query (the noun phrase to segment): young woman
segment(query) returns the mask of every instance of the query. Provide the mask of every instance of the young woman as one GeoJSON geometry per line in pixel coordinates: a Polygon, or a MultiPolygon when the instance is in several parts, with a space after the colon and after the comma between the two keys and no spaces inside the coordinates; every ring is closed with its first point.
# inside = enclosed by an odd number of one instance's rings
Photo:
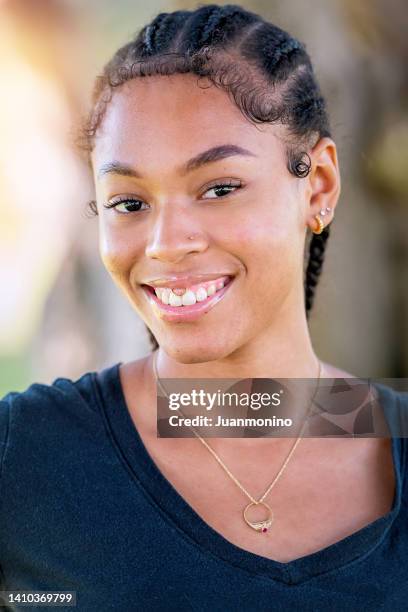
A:
{"type": "MultiPolygon", "coordinates": [[[[366,438],[307,437],[299,443],[293,437],[255,438],[158,438],[156,427],[156,378],[356,378],[351,374],[320,360],[313,348],[307,322],[340,192],[339,166],[324,103],[305,46],[284,31],[236,5],[206,5],[194,10],[159,14],[135,39],[117,51],[95,86],[92,110],[84,132],[95,179],[96,201],[90,204],[99,221],[101,259],[115,282],[148,327],[154,350],[146,358],[87,373],[75,381],[60,377],[51,385],[34,384],[22,393],[12,392],[2,399],[0,415],[3,457],[1,485],[0,558],[4,590],[74,591],[79,610],[331,610],[403,610],[408,596],[408,490],[405,482],[406,444],[404,437],[366,438]]],[[[379,403],[387,415],[406,405],[407,394],[379,385],[379,403]]]]}

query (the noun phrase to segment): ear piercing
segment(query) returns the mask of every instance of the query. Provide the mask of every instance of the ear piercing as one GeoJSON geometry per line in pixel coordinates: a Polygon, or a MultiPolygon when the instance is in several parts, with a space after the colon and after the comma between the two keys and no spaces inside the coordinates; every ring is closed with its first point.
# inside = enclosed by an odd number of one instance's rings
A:
{"type": "Polygon", "coordinates": [[[326,208],[321,210],[319,214],[321,214],[323,217],[326,213],[326,211],[329,212],[331,211],[331,208],[330,207],[326,207],[326,208]]]}
{"type": "Polygon", "coordinates": [[[320,234],[322,233],[325,226],[322,220],[319,216],[320,215],[325,217],[326,213],[331,211],[332,209],[329,207],[324,208],[326,209],[321,209],[319,213],[313,218],[317,220],[318,227],[316,230],[312,230],[314,234],[320,234]]]}

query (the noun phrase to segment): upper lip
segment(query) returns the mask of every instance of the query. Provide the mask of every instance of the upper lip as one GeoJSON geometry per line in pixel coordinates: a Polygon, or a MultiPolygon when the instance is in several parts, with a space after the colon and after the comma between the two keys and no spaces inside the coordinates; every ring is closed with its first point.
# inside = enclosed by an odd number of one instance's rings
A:
{"type": "Polygon", "coordinates": [[[145,280],[140,284],[148,285],[154,287],[182,288],[202,283],[221,278],[226,276],[231,277],[235,275],[228,273],[218,273],[214,274],[205,274],[183,275],[172,274],[165,277],[145,280]]]}

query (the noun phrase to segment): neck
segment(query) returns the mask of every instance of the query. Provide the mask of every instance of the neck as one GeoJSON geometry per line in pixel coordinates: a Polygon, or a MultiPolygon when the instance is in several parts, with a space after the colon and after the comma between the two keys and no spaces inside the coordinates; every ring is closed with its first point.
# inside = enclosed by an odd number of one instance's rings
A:
{"type": "Polygon", "coordinates": [[[280,325],[279,329],[271,328],[254,338],[249,342],[228,354],[211,361],[197,362],[200,351],[190,355],[183,354],[183,362],[178,361],[161,347],[157,348],[156,364],[160,378],[177,378],[318,378],[319,361],[313,349],[307,325],[297,324],[289,325],[280,325]]]}
{"type": "MultiPolygon", "coordinates": [[[[282,320],[253,339],[248,343],[229,353],[211,361],[196,361],[201,354],[196,350],[189,355],[187,351],[182,354],[183,361],[173,358],[163,347],[159,347],[155,353],[157,374],[159,378],[261,378],[278,379],[282,378],[295,379],[317,379],[320,371],[321,378],[329,375],[315,354],[311,343],[307,322],[298,317],[297,322],[282,324],[282,320]]],[[[249,439],[237,439],[211,438],[212,446],[220,451],[226,447],[233,453],[240,449],[257,453],[261,445],[263,449],[286,449],[289,442],[287,438],[249,439]]],[[[292,380],[290,384],[293,403],[306,411],[315,390],[315,384],[307,386],[292,380]]],[[[147,378],[152,383],[152,390],[155,383],[151,373],[153,354],[145,363],[149,371],[147,378]]]]}

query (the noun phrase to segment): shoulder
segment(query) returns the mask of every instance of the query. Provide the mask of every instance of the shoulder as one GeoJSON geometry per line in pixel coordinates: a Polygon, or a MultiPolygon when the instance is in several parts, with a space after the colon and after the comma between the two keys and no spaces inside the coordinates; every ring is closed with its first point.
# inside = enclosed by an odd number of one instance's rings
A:
{"type": "Polygon", "coordinates": [[[6,454],[22,454],[32,452],[41,445],[52,445],[58,444],[63,436],[69,436],[72,431],[83,432],[94,428],[99,419],[99,409],[95,389],[95,378],[96,372],[90,371],[82,374],[79,378],[73,379],[62,377],[58,377],[50,384],[34,382],[22,391],[11,391],[0,399],[0,473],[6,454]]]}
{"type": "Polygon", "coordinates": [[[401,383],[405,382],[405,389],[407,385],[404,379],[373,379],[371,382],[371,388],[374,405],[377,401],[383,409],[393,437],[401,437],[406,447],[408,443],[408,391],[401,388],[401,383]]]}
{"type": "MultiPolygon", "coordinates": [[[[362,377],[356,376],[331,364],[321,361],[323,368],[323,377],[331,379],[335,378],[354,379],[367,385],[367,389],[374,392],[374,399],[380,399],[382,405],[392,405],[403,410],[403,412],[408,411],[408,386],[407,379],[380,378],[362,377]]],[[[372,399],[372,396],[368,395],[366,399],[372,399]]],[[[406,435],[408,436],[408,431],[406,435]]]]}
{"type": "Polygon", "coordinates": [[[21,391],[11,391],[0,399],[0,417],[4,423],[5,414],[14,419],[21,417],[28,418],[26,417],[41,418],[49,410],[55,411],[60,407],[66,408],[75,404],[82,404],[92,405],[92,377],[95,372],[87,372],[76,379],[72,379],[64,377],[58,377],[50,384],[34,382],[25,389],[21,391]]]}

